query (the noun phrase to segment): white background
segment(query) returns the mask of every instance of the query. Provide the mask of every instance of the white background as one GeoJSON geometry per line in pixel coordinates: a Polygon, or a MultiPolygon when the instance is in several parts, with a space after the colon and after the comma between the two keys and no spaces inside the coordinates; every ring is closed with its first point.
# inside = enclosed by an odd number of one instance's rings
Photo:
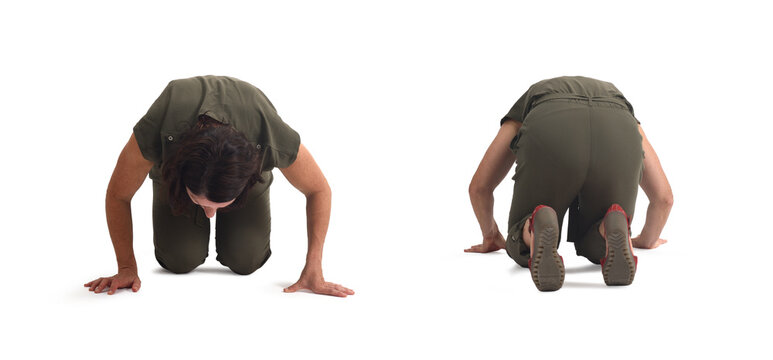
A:
{"type": "MultiPolygon", "coordinates": [[[[21,5],[2,4],[0,25],[2,128],[1,276],[0,355],[3,359],[53,357],[284,358],[476,358],[546,356],[651,358],[676,355],[758,358],[769,349],[770,289],[770,175],[771,15],[755,2],[649,2],[635,7],[620,1],[528,2],[387,1],[251,2],[50,2],[28,1],[21,5]],[[235,76],[262,88],[315,157],[333,188],[333,212],[323,260],[326,279],[353,288],[358,294],[345,299],[281,291],[300,275],[306,247],[304,199],[279,173],[272,189],[272,259],[249,277],[233,275],[215,260],[214,245],[205,264],[189,275],[173,275],[161,270],[153,257],[150,185],[143,186],[133,200],[135,249],[143,285],[140,292],[94,295],[81,284],[115,272],[115,261],[104,218],[104,193],[115,162],[135,123],[171,79],[209,74],[235,76]],[[554,293],[538,293],[525,269],[518,268],[503,251],[485,256],[461,251],[482,239],[467,197],[467,186],[502,117],[532,82],[560,75],[584,75],[614,82],[628,98],[662,161],[675,195],[675,205],[663,236],[669,243],[653,251],[638,251],[640,269],[631,287],[605,287],[599,268],[576,256],[570,243],[559,247],[568,267],[564,288],[554,293]]],[[[507,178],[496,192],[496,218],[504,232],[513,182],[507,178]]],[[[647,201],[641,192],[633,232],[642,227],[647,201]]]]}

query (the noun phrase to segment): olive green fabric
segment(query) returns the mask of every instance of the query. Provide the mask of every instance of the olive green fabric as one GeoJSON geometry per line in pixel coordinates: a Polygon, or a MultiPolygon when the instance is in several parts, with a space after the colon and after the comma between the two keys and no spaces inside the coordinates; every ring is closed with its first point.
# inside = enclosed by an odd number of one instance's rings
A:
{"type": "MultiPolygon", "coordinates": [[[[576,253],[598,264],[605,252],[605,241],[596,229],[609,207],[617,202],[632,217],[641,177],[643,153],[637,120],[633,116],[629,103],[619,96],[606,97],[566,93],[543,96],[540,102],[524,112],[523,123],[511,145],[517,160],[514,189],[508,226],[507,252],[519,265],[527,267],[530,252],[522,238],[523,226],[538,205],[548,205],[556,211],[560,226],[567,209],[570,213],[567,241],[574,242],[576,253]]],[[[505,117],[518,121],[519,111],[505,117]]],[[[593,88],[602,89],[609,83],[601,83],[593,88]]]]}
{"type": "Polygon", "coordinates": [[[263,265],[270,256],[270,228],[269,187],[273,180],[271,169],[288,167],[295,161],[300,145],[300,135],[281,120],[274,107],[261,91],[248,83],[230,77],[203,76],[171,81],[148,111],[134,127],[134,135],[144,157],[154,163],[149,175],[153,182],[153,222],[155,254],[161,266],[175,273],[189,272],[202,263],[208,255],[210,221],[199,206],[192,206],[181,216],[173,215],[168,200],[168,190],[161,178],[161,166],[177,150],[181,139],[196,123],[202,114],[225,124],[232,126],[246,136],[263,154],[263,183],[258,183],[248,192],[244,207],[232,210],[222,209],[218,211],[216,224],[217,260],[238,274],[249,274],[263,265]]]}
{"type": "Polygon", "coordinates": [[[622,101],[633,115],[633,107],[618,89],[611,83],[580,76],[564,76],[541,81],[531,86],[516,102],[500,122],[501,125],[505,120],[510,119],[523,123],[528,114],[542,99],[543,102],[547,98],[555,98],[562,95],[566,95],[578,97],[605,99],[613,99],[622,101]]]}
{"type": "MultiPolygon", "coordinates": [[[[251,84],[231,77],[215,76],[201,76],[171,81],[134,128],[134,135],[145,158],[156,164],[150,171],[150,178],[159,181],[163,164],[176,149],[176,144],[185,133],[194,126],[202,114],[222,123],[230,125],[245,135],[247,139],[261,149],[264,157],[263,161],[264,179],[271,180],[270,170],[276,167],[283,168],[290,166],[296,158],[300,144],[300,138],[297,132],[282,121],[273,105],[261,91],[251,84]]],[[[270,182],[257,185],[265,190],[270,182]]]]}
{"type": "MultiPolygon", "coordinates": [[[[216,218],[216,241],[217,261],[230,268],[233,272],[244,275],[252,273],[266,263],[271,254],[270,241],[271,218],[270,213],[269,190],[263,192],[255,186],[248,194],[244,207],[230,210],[218,210],[216,218]]],[[[210,221],[199,206],[190,207],[187,213],[179,216],[173,215],[168,202],[168,190],[161,181],[153,181],[153,213],[154,243],[156,259],[163,268],[175,273],[188,273],[204,262],[208,255],[210,227],[210,221]]]]}

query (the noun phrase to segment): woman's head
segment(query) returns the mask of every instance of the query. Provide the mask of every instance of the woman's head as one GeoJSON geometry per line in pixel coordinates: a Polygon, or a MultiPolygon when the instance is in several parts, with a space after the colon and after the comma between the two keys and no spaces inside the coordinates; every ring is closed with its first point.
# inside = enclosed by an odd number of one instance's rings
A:
{"type": "MultiPolygon", "coordinates": [[[[169,200],[173,213],[180,214],[192,203],[211,209],[239,207],[247,193],[256,182],[264,182],[261,176],[261,155],[257,148],[248,141],[245,136],[230,126],[224,125],[207,117],[202,117],[197,125],[182,137],[179,150],[168,159],[162,169],[163,180],[169,187],[169,200]]],[[[214,215],[214,211],[207,211],[207,216],[214,215]]]]}

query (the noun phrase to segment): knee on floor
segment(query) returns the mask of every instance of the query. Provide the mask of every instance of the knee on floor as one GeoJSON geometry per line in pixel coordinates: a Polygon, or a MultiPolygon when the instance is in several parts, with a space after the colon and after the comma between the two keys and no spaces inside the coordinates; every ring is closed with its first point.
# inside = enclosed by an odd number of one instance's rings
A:
{"type": "Polygon", "coordinates": [[[157,250],[156,255],[157,260],[162,267],[175,274],[182,274],[190,272],[200,265],[205,261],[207,254],[201,254],[188,252],[188,253],[164,254],[160,254],[157,250]]]}
{"type": "Polygon", "coordinates": [[[218,260],[236,274],[245,275],[251,274],[264,265],[270,255],[270,251],[268,255],[261,258],[255,259],[254,257],[242,256],[235,256],[226,258],[218,255],[218,260]]]}

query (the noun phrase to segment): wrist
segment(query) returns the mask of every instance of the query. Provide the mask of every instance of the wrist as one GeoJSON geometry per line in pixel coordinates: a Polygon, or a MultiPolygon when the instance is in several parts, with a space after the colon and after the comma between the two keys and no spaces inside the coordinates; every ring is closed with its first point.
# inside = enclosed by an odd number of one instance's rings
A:
{"type": "Polygon", "coordinates": [[[652,232],[648,231],[644,228],[638,237],[638,241],[641,245],[648,246],[652,245],[658,240],[658,236],[654,236],[653,237],[652,232]]]}
{"type": "Polygon", "coordinates": [[[481,222],[481,230],[483,237],[494,236],[499,233],[499,231],[498,226],[496,222],[492,217],[492,219],[484,221],[481,222]]]}
{"type": "Polygon", "coordinates": [[[301,278],[312,279],[322,279],[324,282],[324,277],[323,277],[321,265],[311,264],[307,264],[302,271],[301,278]]]}
{"type": "Polygon", "coordinates": [[[136,263],[133,263],[129,264],[122,264],[124,265],[119,264],[118,269],[118,273],[132,273],[136,274],[138,272],[136,263]]]}
{"type": "Polygon", "coordinates": [[[490,238],[496,238],[500,236],[501,234],[495,223],[494,226],[488,229],[483,230],[482,233],[483,238],[489,239],[490,238]]]}
{"type": "Polygon", "coordinates": [[[321,267],[322,257],[322,250],[315,247],[309,249],[306,256],[306,267],[321,267]]]}
{"type": "Polygon", "coordinates": [[[307,260],[303,270],[304,272],[315,273],[321,273],[322,271],[321,261],[311,261],[307,260]]]}

